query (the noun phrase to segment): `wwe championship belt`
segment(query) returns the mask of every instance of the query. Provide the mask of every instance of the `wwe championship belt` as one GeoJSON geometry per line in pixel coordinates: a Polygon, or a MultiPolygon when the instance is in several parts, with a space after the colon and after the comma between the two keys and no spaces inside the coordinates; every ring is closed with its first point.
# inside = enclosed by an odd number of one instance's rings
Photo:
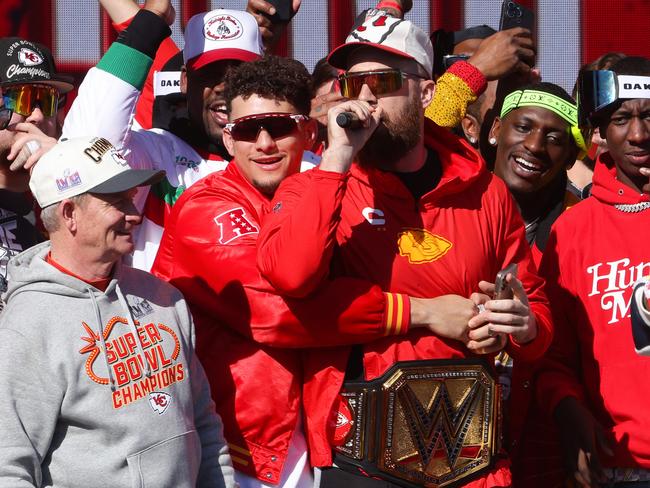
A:
{"type": "Polygon", "coordinates": [[[346,425],[345,433],[334,448],[336,466],[356,469],[404,487],[419,487],[436,488],[458,486],[491,467],[493,461],[500,448],[500,397],[497,384],[484,361],[469,359],[465,360],[434,360],[397,362],[381,377],[370,382],[346,382],[341,393],[342,403],[338,413],[337,426],[346,425]]]}

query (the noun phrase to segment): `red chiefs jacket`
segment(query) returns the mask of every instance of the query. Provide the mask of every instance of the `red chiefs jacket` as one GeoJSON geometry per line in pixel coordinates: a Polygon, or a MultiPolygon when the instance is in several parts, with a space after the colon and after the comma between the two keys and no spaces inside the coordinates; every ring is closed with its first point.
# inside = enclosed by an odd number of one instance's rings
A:
{"type": "Polygon", "coordinates": [[[583,402],[610,435],[614,448],[614,458],[600,453],[601,462],[608,467],[637,467],[650,468],[650,417],[648,413],[648,399],[650,395],[650,358],[638,356],[635,352],[630,323],[630,303],[634,283],[650,271],[648,248],[650,240],[650,209],[635,212],[630,205],[650,201],[648,195],[639,194],[616,179],[616,170],[609,155],[605,152],[597,163],[593,179],[592,196],[576,205],[557,220],[545,251],[540,270],[547,279],[547,291],[553,307],[556,335],[537,380],[538,397],[549,416],[564,397],[573,396],[583,402]]]}
{"type": "MultiPolygon", "coordinates": [[[[354,164],[348,175],[315,170],[286,179],[276,193],[273,212],[266,215],[258,253],[258,264],[264,275],[284,292],[299,295],[307,294],[328,275],[331,259],[339,274],[369,279],[386,290],[422,297],[456,294],[467,297],[478,289],[479,280],[493,281],[497,272],[511,262],[519,262],[519,276],[528,294],[539,328],[538,338],[524,346],[511,342],[508,348],[516,360],[533,360],[539,358],[550,344],[552,329],[542,281],[536,274],[524,233],[523,223],[503,182],[486,171],[484,162],[472,148],[446,131],[426,121],[426,145],[439,154],[443,175],[437,187],[417,201],[395,175],[375,169],[362,169],[354,164]],[[298,238],[304,231],[310,236],[309,240],[298,238]]],[[[377,378],[398,360],[469,357],[470,353],[461,342],[440,338],[415,329],[406,337],[381,339],[364,345],[364,363],[366,379],[377,378]]],[[[322,374],[314,373],[312,382],[319,382],[319,404],[332,406],[343,381],[347,350],[323,353],[322,374]]],[[[307,421],[312,460],[318,466],[331,464],[331,454],[327,445],[328,419],[307,415],[307,421]]],[[[494,476],[482,478],[477,486],[500,485],[510,478],[506,469],[494,476]]],[[[305,409],[309,415],[311,396],[305,394],[305,409]]]]}
{"type": "Polygon", "coordinates": [[[202,179],[185,192],[174,206],[152,271],[181,290],[188,302],[196,324],[197,353],[206,371],[217,408],[224,422],[224,432],[229,443],[235,468],[270,483],[278,483],[299,410],[303,379],[301,353],[297,348],[357,343],[408,331],[410,311],[408,297],[392,293],[384,294],[379,287],[358,279],[342,278],[327,283],[307,300],[295,301],[282,299],[260,275],[256,265],[256,244],[261,217],[267,210],[269,201],[241,175],[235,164],[229,164],[225,170],[202,179]],[[400,309],[392,304],[403,304],[400,309]]]}

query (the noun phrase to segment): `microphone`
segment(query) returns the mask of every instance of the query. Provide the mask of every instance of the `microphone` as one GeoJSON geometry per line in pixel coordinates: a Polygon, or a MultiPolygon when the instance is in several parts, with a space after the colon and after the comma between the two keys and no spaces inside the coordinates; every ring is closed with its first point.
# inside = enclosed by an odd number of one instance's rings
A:
{"type": "Polygon", "coordinates": [[[341,128],[348,129],[358,129],[364,126],[363,124],[355,113],[349,112],[343,112],[338,114],[336,118],[336,122],[341,128]]]}

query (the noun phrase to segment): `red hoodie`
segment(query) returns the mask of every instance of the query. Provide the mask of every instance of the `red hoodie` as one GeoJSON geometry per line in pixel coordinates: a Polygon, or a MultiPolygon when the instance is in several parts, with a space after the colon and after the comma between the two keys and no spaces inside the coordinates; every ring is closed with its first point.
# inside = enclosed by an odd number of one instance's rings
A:
{"type": "Polygon", "coordinates": [[[648,244],[650,240],[650,209],[636,212],[624,212],[614,206],[650,201],[649,196],[637,193],[616,179],[616,169],[609,154],[605,153],[599,159],[594,172],[592,196],[560,216],[553,228],[539,271],[547,278],[547,291],[552,307],[556,333],[554,341],[542,365],[537,384],[538,399],[549,416],[564,397],[573,396],[583,402],[610,435],[614,448],[614,458],[599,453],[605,467],[637,467],[650,468],[650,417],[647,404],[650,397],[650,358],[638,356],[635,352],[630,323],[630,302],[634,283],[650,271],[648,244]]]}
{"type": "MultiPolygon", "coordinates": [[[[542,289],[543,281],[536,275],[520,216],[504,183],[486,171],[484,163],[474,150],[455,136],[426,121],[426,146],[437,152],[442,166],[442,178],[437,187],[416,201],[396,175],[375,169],[363,169],[355,165],[347,175],[314,170],[286,179],[276,193],[272,212],[265,216],[259,240],[258,262],[264,274],[280,289],[294,295],[306,295],[328,275],[331,261],[340,274],[368,279],[387,290],[422,297],[456,294],[467,297],[478,289],[479,280],[493,281],[497,272],[511,262],[519,262],[519,276],[526,290],[539,327],[538,338],[523,347],[512,342],[507,347],[515,359],[526,361],[540,358],[550,343],[552,333],[550,315],[542,289]]],[[[461,342],[441,338],[416,329],[404,337],[380,339],[364,345],[364,363],[366,380],[377,378],[398,360],[464,358],[473,356],[461,342]]],[[[347,350],[329,350],[321,367],[322,375],[316,373],[309,384],[320,383],[320,403],[332,405],[343,381],[340,358],[347,358],[347,350]]],[[[327,436],[326,420],[311,416],[307,420],[312,459],[316,465],[327,465],[332,461],[328,451],[314,452],[327,436]]],[[[507,470],[496,470],[468,486],[501,486],[510,482],[507,470]]],[[[309,412],[310,395],[305,395],[305,408],[309,412]]]]}

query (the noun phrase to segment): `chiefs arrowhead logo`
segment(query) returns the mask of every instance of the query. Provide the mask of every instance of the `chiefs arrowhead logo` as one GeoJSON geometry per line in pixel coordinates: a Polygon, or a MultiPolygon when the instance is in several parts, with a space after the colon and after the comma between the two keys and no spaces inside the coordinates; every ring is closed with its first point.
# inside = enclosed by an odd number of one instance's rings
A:
{"type": "Polygon", "coordinates": [[[426,230],[413,228],[406,228],[398,235],[398,247],[401,256],[407,257],[410,264],[421,264],[435,261],[443,257],[452,248],[452,243],[440,236],[433,234],[426,230]]]}
{"type": "Polygon", "coordinates": [[[161,415],[166,411],[172,401],[172,397],[168,394],[164,392],[151,392],[149,395],[149,402],[151,406],[154,411],[161,415]]]}
{"type": "Polygon", "coordinates": [[[18,53],[18,58],[20,63],[26,66],[34,66],[43,63],[43,58],[39,54],[32,50],[25,47],[22,47],[18,53]]]}
{"type": "Polygon", "coordinates": [[[353,427],[354,423],[352,411],[346,399],[339,395],[338,400],[338,405],[335,411],[332,411],[330,419],[330,425],[333,429],[333,445],[337,446],[345,444],[348,436],[353,427]]]}

